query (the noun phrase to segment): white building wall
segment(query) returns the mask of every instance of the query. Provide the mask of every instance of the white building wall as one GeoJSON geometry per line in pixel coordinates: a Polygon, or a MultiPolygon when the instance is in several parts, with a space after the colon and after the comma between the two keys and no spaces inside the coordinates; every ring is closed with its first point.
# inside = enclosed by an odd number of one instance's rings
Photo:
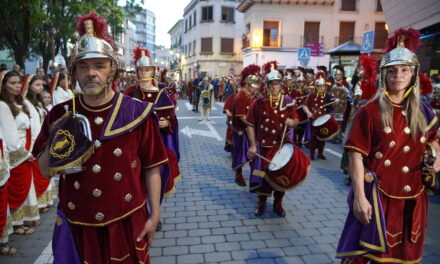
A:
{"type": "MultiPolygon", "coordinates": [[[[374,30],[375,22],[385,22],[383,12],[375,12],[376,6],[375,1],[371,0],[357,0],[357,11],[340,11],[341,0],[336,0],[333,5],[321,5],[303,4],[295,5],[291,4],[263,3],[256,2],[245,12],[243,25],[250,23],[250,42],[252,47],[260,41],[259,48],[244,49],[243,54],[243,65],[244,67],[251,63],[256,63],[260,65],[270,60],[277,60],[280,64],[289,67],[296,67],[300,65],[297,59],[297,49],[302,47],[302,37],[304,34],[304,26],[306,21],[320,22],[319,35],[323,37],[324,49],[327,50],[339,45],[338,41],[340,22],[355,22],[355,28],[354,32],[355,42],[360,43],[362,35],[365,31],[374,30]],[[263,40],[263,28],[264,20],[276,20],[280,21],[280,33],[279,42],[280,44],[278,48],[260,48],[263,40]]],[[[308,65],[310,67],[315,67],[319,65],[329,65],[329,55],[321,57],[312,57],[308,65]]]]}
{"type": "Polygon", "coordinates": [[[242,54],[241,50],[242,46],[241,38],[244,31],[243,14],[234,9],[234,17],[235,23],[226,23],[220,22],[221,18],[221,7],[224,6],[235,8],[239,1],[219,0],[211,0],[203,1],[193,0],[188,6],[195,2],[197,4],[190,10],[186,10],[183,23],[183,29],[185,29],[185,20],[194,14],[194,10],[197,10],[197,24],[184,34],[184,46],[189,44],[193,45],[193,41],[196,40],[196,54],[182,59],[183,75],[190,79],[190,70],[194,72],[194,66],[197,62],[200,66],[199,72],[206,72],[209,77],[219,76],[232,73],[239,74],[242,68],[242,54]],[[221,38],[234,38],[233,55],[226,55],[220,54],[221,46],[221,38]],[[200,55],[201,45],[201,38],[213,37],[212,47],[213,55],[200,55]],[[202,7],[213,5],[213,18],[214,22],[200,22],[202,17],[202,7]]]}

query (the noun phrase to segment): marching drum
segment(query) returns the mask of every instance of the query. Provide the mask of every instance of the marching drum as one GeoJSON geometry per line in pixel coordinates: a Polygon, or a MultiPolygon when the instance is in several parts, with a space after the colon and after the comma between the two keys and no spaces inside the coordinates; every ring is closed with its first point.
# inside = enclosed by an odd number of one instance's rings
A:
{"type": "Polygon", "coordinates": [[[290,143],[285,143],[281,149],[273,148],[268,151],[267,158],[272,161],[268,166],[268,172],[265,178],[272,187],[278,191],[282,191],[291,190],[305,179],[308,173],[310,162],[308,158],[298,147],[293,145],[290,143]]]}
{"type": "Polygon", "coordinates": [[[333,87],[330,92],[334,97],[338,99],[338,101],[333,104],[333,106],[335,114],[335,118],[337,121],[341,121],[343,120],[343,116],[345,112],[347,106],[347,102],[348,100],[346,92],[344,89],[336,87],[333,87]]]}
{"type": "Polygon", "coordinates": [[[326,141],[331,139],[335,136],[337,135],[339,128],[338,124],[336,120],[333,116],[329,114],[325,114],[325,115],[319,117],[314,120],[312,124],[312,130],[317,139],[321,141],[326,141]]]}

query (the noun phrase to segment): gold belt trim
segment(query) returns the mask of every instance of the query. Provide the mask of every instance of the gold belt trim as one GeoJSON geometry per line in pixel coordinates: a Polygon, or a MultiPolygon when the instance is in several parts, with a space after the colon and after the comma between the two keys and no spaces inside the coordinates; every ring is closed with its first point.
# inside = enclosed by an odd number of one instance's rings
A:
{"type": "Polygon", "coordinates": [[[420,258],[416,260],[404,260],[393,258],[380,258],[376,256],[370,254],[366,254],[365,257],[366,257],[380,263],[388,263],[393,262],[391,263],[408,264],[416,264],[421,262],[422,258],[420,258]]]}
{"type": "Polygon", "coordinates": [[[379,188],[379,189],[382,193],[388,197],[395,199],[410,199],[415,198],[419,196],[425,191],[425,187],[423,185],[422,188],[419,192],[419,193],[416,194],[411,196],[394,196],[387,193],[380,187],[379,188]]]}
{"type": "Polygon", "coordinates": [[[109,224],[117,221],[129,215],[143,207],[145,205],[145,201],[143,201],[141,205],[137,207],[125,214],[116,218],[110,220],[104,223],[97,224],[85,223],[86,222],[73,221],[68,218],[67,219],[69,223],[73,224],[87,226],[92,226],[96,227],[101,226],[105,226],[109,224]]]}
{"type": "Polygon", "coordinates": [[[127,254],[127,255],[121,258],[117,258],[111,257],[110,259],[114,261],[122,261],[129,257],[130,255],[131,254],[127,254]]]}

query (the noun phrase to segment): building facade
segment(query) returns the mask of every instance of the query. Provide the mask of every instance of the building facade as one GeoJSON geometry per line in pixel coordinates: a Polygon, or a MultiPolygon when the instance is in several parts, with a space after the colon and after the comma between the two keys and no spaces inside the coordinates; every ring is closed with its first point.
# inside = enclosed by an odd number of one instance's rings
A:
{"type": "Polygon", "coordinates": [[[132,54],[137,43],[136,26],[133,22],[128,19],[126,19],[123,25],[124,31],[117,40],[118,53],[119,57],[119,68],[128,71],[134,71],[134,62],[132,54]]]}
{"type": "Polygon", "coordinates": [[[417,55],[419,56],[422,71],[430,73],[440,72],[440,1],[434,0],[409,0],[405,1],[393,0],[383,1],[383,8],[390,34],[401,27],[406,29],[411,27],[420,31],[424,35],[421,39],[422,43],[417,55]]]}
{"type": "Polygon", "coordinates": [[[170,36],[171,41],[170,42],[170,57],[171,55],[169,67],[171,74],[172,72],[174,80],[182,80],[182,74],[181,76],[182,71],[181,64],[181,56],[184,56],[183,52],[184,50],[183,40],[184,36],[184,24],[183,19],[179,19],[168,32],[170,36]]]}
{"type": "Polygon", "coordinates": [[[161,70],[165,68],[168,69],[170,69],[171,57],[170,49],[165,47],[165,46],[155,46],[156,54],[154,61],[155,65],[160,67],[161,70]]]}
{"type": "Polygon", "coordinates": [[[236,6],[242,1],[234,0],[193,0],[185,7],[184,12],[183,24],[184,32],[182,66],[182,71],[183,79],[189,79],[201,74],[212,78],[232,74],[239,74],[242,68],[242,58],[241,54],[242,44],[241,39],[244,32],[243,18],[243,14],[235,10],[236,6]]]}
{"type": "Polygon", "coordinates": [[[150,52],[153,59],[155,58],[156,34],[155,36],[156,25],[156,21],[155,14],[151,11],[146,9],[142,9],[142,11],[135,15],[134,19],[131,20],[136,26],[137,44],[140,44],[143,48],[147,48],[150,52]]]}
{"type": "MultiPolygon", "coordinates": [[[[328,50],[350,41],[360,44],[363,32],[375,30],[375,50],[380,51],[384,46],[386,38],[385,20],[379,0],[299,0],[295,1],[283,0],[274,1],[268,0],[253,1],[249,0],[243,0],[236,9],[244,14],[245,35],[243,37],[243,66],[253,63],[260,65],[271,60],[277,60],[282,68],[295,68],[299,66],[305,66],[312,68],[321,65],[330,66],[330,56],[324,53],[328,50]],[[306,66],[298,61],[298,49],[308,45],[320,44],[323,48],[321,56],[312,56],[306,66]]],[[[349,64],[358,64],[350,59],[349,64]]],[[[350,67],[349,71],[354,71],[355,67],[350,67]]]]}

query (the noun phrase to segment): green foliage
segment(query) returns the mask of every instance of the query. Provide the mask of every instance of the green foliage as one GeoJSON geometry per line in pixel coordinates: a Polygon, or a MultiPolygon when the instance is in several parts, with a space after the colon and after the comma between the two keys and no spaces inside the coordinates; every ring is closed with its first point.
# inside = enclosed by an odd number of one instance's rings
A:
{"type": "Polygon", "coordinates": [[[116,0],[22,0],[18,1],[14,0],[2,0],[0,3],[0,15],[3,21],[0,31],[0,48],[6,48],[11,50],[17,62],[23,66],[25,60],[29,55],[29,50],[43,57],[43,65],[47,69],[48,63],[59,51],[68,63],[70,58],[68,57],[69,43],[75,42],[78,37],[75,32],[76,20],[81,15],[92,11],[106,18],[111,29],[111,34],[114,39],[123,32],[123,24],[127,16],[132,16],[141,9],[135,0],[126,0],[126,7],[119,7],[116,0]]]}

